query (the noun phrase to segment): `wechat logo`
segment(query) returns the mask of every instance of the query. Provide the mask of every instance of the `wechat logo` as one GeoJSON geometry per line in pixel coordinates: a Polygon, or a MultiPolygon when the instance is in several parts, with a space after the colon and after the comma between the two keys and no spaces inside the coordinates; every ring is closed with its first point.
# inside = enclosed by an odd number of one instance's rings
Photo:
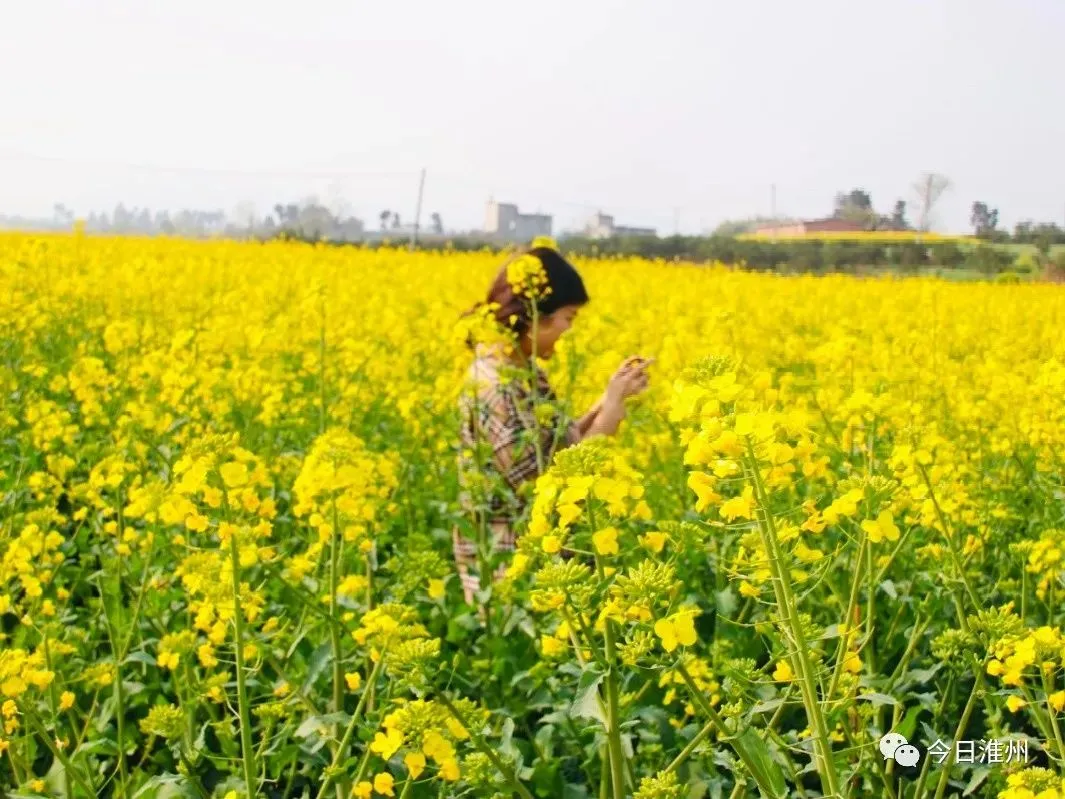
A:
{"type": "Polygon", "coordinates": [[[879,740],[879,749],[885,759],[892,759],[901,766],[909,768],[917,765],[920,759],[920,751],[914,746],[908,743],[905,737],[897,733],[888,732],[879,740]]]}

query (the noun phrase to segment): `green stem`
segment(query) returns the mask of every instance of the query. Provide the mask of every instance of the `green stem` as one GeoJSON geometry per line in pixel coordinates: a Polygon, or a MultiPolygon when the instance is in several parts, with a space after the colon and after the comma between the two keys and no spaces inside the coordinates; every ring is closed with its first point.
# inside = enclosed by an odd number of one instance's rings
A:
{"type": "MultiPolygon", "coordinates": [[[[917,467],[920,472],[928,490],[936,515],[943,530],[943,534],[946,539],[958,579],[963,585],[969,600],[974,608],[979,609],[983,606],[977,599],[961,564],[961,559],[957,549],[957,543],[954,539],[951,529],[937,499],[927,471],[923,464],[917,463],[917,467]]],[[[967,624],[963,627],[967,632],[967,624]]]]}
{"type": "MultiPolygon", "coordinates": [[[[875,639],[873,635],[873,629],[875,621],[875,608],[876,585],[873,581],[874,574],[873,570],[872,547],[868,547],[866,554],[866,567],[868,580],[867,591],[866,630],[865,636],[866,654],[865,660],[869,673],[876,674],[875,659],[875,639]]],[[[891,641],[891,629],[888,633],[884,641],[891,641]]],[[[902,608],[900,605],[900,613],[902,608]]]]}
{"type": "MultiPolygon", "coordinates": [[[[340,534],[339,525],[339,516],[334,495],[332,502],[332,530],[330,548],[330,594],[329,601],[330,615],[335,623],[337,620],[337,600],[339,581],[340,534]]],[[[343,676],[340,628],[338,624],[334,623],[330,625],[330,631],[332,654],[332,712],[338,712],[342,709],[343,695],[343,676]]]]}
{"type": "MultiPolygon", "coordinates": [[[[1047,710],[1054,736],[1057,746],[1056,759],[1060,761],[1062,757],[1065,757],[1065,742],[1063,742],[1062,734],[1057,719],[1057,713],[1052,706],[1048,703],[1047,710]]],[[[1049,697],[1053,691],[1053,687],[1050,683],[1050,679],[1044,669],[1040,667],[1040,671],[1045,695],[1049,697]]]]}
{"type": "Polygon", "coordinates": [[[36,729],[37,733],[54,756],[63,766],[66,773],[70,774],[77,786],[91,797],[97,795],[91,784],[86,782],[80,773],[74,769],[73,765],[64,752],[58,747],[47,731],[33,713],[25,713],[24,715],[36,729]]]}
{"type": "Polygon", "coordinates": [[[244,670],[244,622],[239,589],[240,564],[235,531],[230,534],[230,552],[232,575],[232,590],[234,606],[235,654],[237,674],[238,702],[242,748],[242,758],[245,786],[248,797],[255,797],[255,775],[257,771],[255,764],[255,752],[252,740],[250,714],[244,670]]]}
{"type": "MultiPolygon", "coordinates": [[[[49,685],[49,703],[52,715],[53,728],[57,739],[60,737],[60,721],[56,681],[52,680],[49,685]]],[[[43,636],[43,646],[45,657],[46,667],[49,671],[53,671],[48,637],[45,633],[43,636]]],[[[64,792],[67,799],[71,799],[72,795],[71,784],[71,778],[68,773],[64,772],[64,792]]]]}
{"type": "Polygon", "coordinates": [[[717,726],[713,720],[706,723],[703,727],[664,770],[667,773],[677,770],[691,755],[700,744],[715,730],[717,726]]]}
{"type": "Polygon", "coordinates": [[[319,397],[320,405],[319,434],[324,433],[328,423],[327,412],[325,367],[326,333],[325,293],[323,289],[321,293],[321,319],[319,343],[319,397]]]}
{"type": "Polygon", "coordinates": [[[719,739],[723,741],[728,741],[758,785],[764,796],[773,797],[777,796],[767,775],[740,739],[730,735],[725,725],[724,719],[717,713],[700,690],[682,663],[678,662],[676,666],[677,671],[685,682],[695,703],[709,719],[711,723],[718,733],[719,739]]]}
{"type": "Polygon", "coordinates": [[[825,700],[831,702],[835,694],[842,671],[847,649],[847,645],[853,625],[852,620],[858,597],[861,580],[861,572],[864,562],[864,554],[868,544],[868,535],[862,530],[856,562],[857,566],[857,572],[853,577],[848,603],[843,621],[844,631],[837,646],[836,659],[825,700]]]}
{"type": "Polygon", "coordinates": [[[840,797],[839,780],[835,768],[827,727],[817,694],[816,676],[808,655],[808,648],[797,609],[790,578],[775,528],[775,524],[752,444],[748,438],[746,444],[747,469],[754,488],[760,510],[758,524],[774,578],[773,582],[778,608],[784,618],[794,651],[792,657],[797,666],[800,689],[816,747],[816,763],[825,796],[840,797]]]}
{"type": "MultiPolygon", "coordinates": [[[[115,656],[115,676],[113,692],[115,700],[116,733],[118,753],[118,785],[117,795],[126,797],[127,771],[125,744],[125,701],[122,668],[123,657],[116,645],[116,633],[112,624],[103,586],[99,583],[96,588],[100,593],[106,632],[110,647],[115,656]]],[[[116,594],[121,597],[121,567],[118,571],[119,586],[116,594]]]]}
{"type": "MultiPolygon", "coordinates": [[[[611,782],[614,799],[625,799],[625,789],[624,755],[621,743],[620,730],[620,707],[618,681],[618,670],[614,623],[608,616],[604,625],[604,653],[607,664],[607,670],[605,678],[606,700],[607,739],[610,759],[611,782]]],[[[606,580],[601,560],[596,556],[596,567],[600,580],[606,580]]]]}
{"type": "Polygon", "coordinates": [[[343,755],[351,741],[357,725],[361,718],[369,696],[369,686],[376,681],[384,662],[384,651],[382,651],[378,660],[374,665],[364,691],[341,740],[334,754],[333,760],[326,772],[324,781],[317,795],[317,799],[324,799],[327,792],[333,780],[333,773],[339,768],[343,755]]]}
{"type": "MultiPolygon", "coordinates": [[[[610,785],[610,770],[607,768],[602,768],[600,772],[599,799],[609,799],[610,785]]],[[[609,762],[609,755],[606,746],[599,746],[599,757],[601,762],[605,763],[609,762]]]]}
{"type": "Polygon", "coordinates": [[[198,779],[194,776],[192,766],[183,752],[179,752],[179,757],[181,762],[184,766],[187,773],[188,780],[192,785],[200,799],[208,799],[210,798],[198,779]]]}
{"type": "Polygon", "coordinates": [[[6,751],[15,781],[20,784],[24,781],[14,755],[12,748],[8,747],[6,751]]]}
{"type": "MultiPolygon", "coordinates": [[[[373,550],[365,552],[366,562],[366,569],[367,589],[366,597],[367,613],[374,608],[373,599],[374,577],[372,560],[373,550]]],[[[373,712],[375,708],[375,698],[376,687],[372,680],[367,686],[366,691],[368,695],[367,702],[368,712],[373,712]]]]}
{"type": "MultiPolygon", "coordinates": [[[[953,740],[957,741],[961,740],[975,707],[977,697],[983,687],[984,681],[984,667],[976,667],[975,672],[975,681],[960,719],[954,733],[953,740]]],[[[942,799],[946,790],[951,770],[954,763],[955,748],[952,748],[947,760],[942,767],[934,799],[942,799]]]]}

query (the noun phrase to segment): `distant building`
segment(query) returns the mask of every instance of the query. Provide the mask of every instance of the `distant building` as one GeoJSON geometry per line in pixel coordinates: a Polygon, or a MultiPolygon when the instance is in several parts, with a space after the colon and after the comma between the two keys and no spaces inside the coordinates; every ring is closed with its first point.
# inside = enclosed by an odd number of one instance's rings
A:
{"type": "Polygon", "coordinates": [[[863,223],[849,220],[831,217],[822,219],[787,221],[760,225],[754,228],[752,232],[758,236],[797,237],[810,233],[825,232],[851,232],[862,231],[867,228],[863,223]]]}
{"type": "Polygon", "coordinates": [[[524,214],[519,212],[517,205],[508,203],[489,201],[487,205],[485,228],[485,232],[491,236],[508,240],[527,242],[538,236],[550,236],[552,232],[552,216],[545,214],[524,214]]]}
{"type": "Polygon", "coordinates": [[[617,236],[657,236],[657,229],[639,227],[615,225],[613,216],[598,212],[589,220],[583,231],[585,236],[594,239],[610,238],[617,236]]]}

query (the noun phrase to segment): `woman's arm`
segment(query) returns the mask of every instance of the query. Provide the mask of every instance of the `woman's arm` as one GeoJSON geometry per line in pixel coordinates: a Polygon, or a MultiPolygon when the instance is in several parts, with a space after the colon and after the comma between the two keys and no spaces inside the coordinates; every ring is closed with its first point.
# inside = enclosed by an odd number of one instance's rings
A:
{"type": "Polygon", "coordinates": [[[585,414],[580,417],[576,422],[579,433],[582,437],[586,435],[590,427],[601,410],[603,402],[603,397],[600,397],[585,414]]]}
{"type": "Polygon", "coordinates": [[[590,421],[586,429],[582,431],[582,439],[598,435],[612,435],[616,433],[626,413],[623,396],[613,396],[608,392],[597,405],[597,410],[595,415],[590,421]]]}

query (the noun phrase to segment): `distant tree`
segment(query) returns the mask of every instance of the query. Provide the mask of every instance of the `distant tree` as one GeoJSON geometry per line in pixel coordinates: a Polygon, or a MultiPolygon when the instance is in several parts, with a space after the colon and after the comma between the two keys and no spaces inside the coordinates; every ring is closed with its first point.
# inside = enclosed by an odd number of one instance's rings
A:
{"type": "Polygon", "coordinates": [[[117,232],[125,232],[129,230],[131,221],[131,215],[121,202],[115,208],[112,217],[112,228],[117,232]]]}
{"type": "Polygon", "coordinates": [[[929,231],[933,222],[933,214],[936,205],[942,196],[950,187],[950,180],[945,176],[935,173],[924,173],[912,186],[917,199],[918,217],[917,229],[921,231],[929,231]]]}
{"type": "Polygon", "coordinates": [[[900,199],[896,201],[891,217],[891,223],[894,228],[898,230],[904,230],[908,228],[908,224],[905,217],[906,211],[906,202],[900,199]]]}
{"type": "Polygon", "coordinates": [[[859,223],[869,227],[874,227],[877,220],[870,194],[863,189],[857,188],[845,193],[837,193],[835,197],[833,217],[859,223]]]}
{"type": "Polygon", "coordinates": [[[1032,236],[1032,241],[1041,255],[1044,259],[1048,258],[1052,247],[1055,241],[1055,225],[1039,224],[1033,229],[1032,236]]]}
{"type": "Polygon", "coordinates": [[[336,225],[336,220],[328,208],[315,200],[310,199],[305,201],[300,209],[296,232],[304,237],[314,239],[328,239],[333,236],[336,225]]]}
{"type": "Polygon", "coordinates": [[[443,225],[441,215],[437,212],[433,212],[431,215],[431,229],[432,233],[439,235],[443,233],[443,225]]]}
{"type": "Polygon", "coordinates": [[[401,225],[401,220],[399,212],[392,212],[391,220],[392,220],[391,225],[393,229],[398,229],[401,225]]]}
{"type": "Polygon", "coordinates": [[[156,213],[155,224],[156,229],[161,233],[165,235],[171,235],[175,232],[175,228],[168,211],[163,210],[156,213]]]}
{"type": "Polygon", "coordinates": [[[997,209],[991,209],[986,202],[976,201],[972,204],[970,221],[976,236],[985,239],[993,239],[997,226],[999,213],[997,209]]]}
{"type": "Polygon", "coordinates": [[[381,211],[379,215],[381,230],[384,231],[387,229],[389,220],[392,216],[392,212],[386,209],[381,211]]]}
{"type": "Polygon", "coordinates": [[[53,216],[54,222],[58,227],[63,228],[69,227],[74,222],[74,212],[69,209],[62,203],[58,203],[53,206],[53,216]]]}
{"type": "Polygon", "coordinates": [[[1015,225],[1012,238],[1013,242],[1027,244],[1035,244],[1044,254],[1048,253],[1051,246],[1055,244],[1065,244],[1065,230],[1055,223],[1036,223],[1031,220],[1023,220],[1015,225]]]}
{"type": "Polygon", "coordinates": [[[287,204],[275,204],[274,209],[277,218],[279,227],[284,228],[290,228],[294,226],[298,223],[300,209],[299,206],[293,203],[287,204]]]}

